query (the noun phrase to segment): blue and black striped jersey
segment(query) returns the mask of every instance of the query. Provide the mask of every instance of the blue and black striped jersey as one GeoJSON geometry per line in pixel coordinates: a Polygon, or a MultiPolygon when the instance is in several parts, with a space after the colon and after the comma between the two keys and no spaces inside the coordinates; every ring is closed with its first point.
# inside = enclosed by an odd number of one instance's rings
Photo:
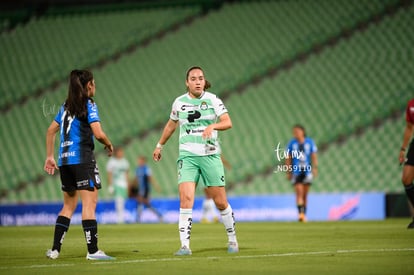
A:
{"type": "Polygon", "coordinates": [[[97,106],[90,98],[87,103],[87,117],[83,118],[74,117],[70,116],[65,108],[64,103],[61,107],[54,120],[60,125],[60,145],[58,162],[58,166],[88,163],[94,161],[94,156],[93,152],[94,148],[94,142],[93,133],[90,125],[91,123],[100,121],[97,106]]]}

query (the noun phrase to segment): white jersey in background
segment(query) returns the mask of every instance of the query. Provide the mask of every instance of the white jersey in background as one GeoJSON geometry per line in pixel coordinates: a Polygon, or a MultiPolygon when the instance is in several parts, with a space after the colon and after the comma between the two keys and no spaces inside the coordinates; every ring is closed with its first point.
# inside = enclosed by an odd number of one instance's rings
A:
{"type": "Polygon", "coordinates": [[[179,156],[202,156],[220,154],[221,151],[219,143],[217,130],[213,131],[212,137],[206,140],[202,138],[202,134],[208,125],[215,123],[222,114],[227,113],[227,110],[222,101],[214,94],[205,91],[199,98],[191,98],[187,93],[175,99],[170,116],[170,119],[174,121],[179,121],[180,128],[179,141],[179,156]]]}
{"type": "Polygon", "coordinates": [[[126,173],[129,169],[129,164],[127,160],[125,158],[119,159],[112,157],[108,162],[106,167],[107,171],[112,173],[112,181],[115,188],[127,188],[128,184],[127,180],[126,173]]]}

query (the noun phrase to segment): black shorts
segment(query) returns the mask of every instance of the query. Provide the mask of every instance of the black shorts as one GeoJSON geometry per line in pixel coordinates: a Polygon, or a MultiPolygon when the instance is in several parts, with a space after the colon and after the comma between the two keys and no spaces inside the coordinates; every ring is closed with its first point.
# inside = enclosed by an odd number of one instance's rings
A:
{"type": "Polygon", "coordinates": [[[407,154],[407,159],[405,163],[405,165],[407,165],[414,166],[414,139],[410,144],[407,154]]]}
{"type": "Polygon", "coordinates": [[[77,190],[88,190],[92,191],[96,188],[97,189],[101,189],[101,182],[98,168],[95,162],[90,163],[69,165],[66,165],[59,167],[60,175],[62,186],[62,191],[67,192],[71,192],[77,190]]]}
{"type": "Polygon", "coordinates": [[[298,184],[298,183],[311,185],[311,183],[313,178],[312,174],[308,173],[307,175],[305,172],[300,172],[300,173],[296,175],[292,175],[292,179],[291,181],[293,185],[298,184]]]}

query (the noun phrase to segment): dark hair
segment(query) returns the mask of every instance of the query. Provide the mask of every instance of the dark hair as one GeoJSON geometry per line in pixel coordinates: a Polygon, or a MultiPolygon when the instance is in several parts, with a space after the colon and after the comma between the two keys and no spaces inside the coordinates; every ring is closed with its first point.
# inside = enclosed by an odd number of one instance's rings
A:
{"type": "Polygon", "coordinates": [[[304,134],[305,138],[306,136],[306,131],[304,126],[300,124],[296,124],[292,127],[295,128],[297,128],[302,130],[304,134]]]}
{"type": "Polygon", "coordinates": [[[69,87],[68,94],[67,98],[65,102],[65,107],[71,116],[82,117],[87,117],[87,102],[89,98],[87,89],[86,87],[89,82],[93,80],[93,75],[90,71],[84,70],[73,70],[70,74],[69,87]]]}
{"type": "MultiPolygon", "coordinates": [[[[202,68],[198,66],[193,66],[189,68],[186,73],[186,80],[188,80],[189,74],[191,71],[196,69],[200,70],[204,72],[202,68]]],[[[205,78],[205,83],[204,90],[208,90],[207,89],[211,88],[211,83],[207,80],[205,78]]]]}

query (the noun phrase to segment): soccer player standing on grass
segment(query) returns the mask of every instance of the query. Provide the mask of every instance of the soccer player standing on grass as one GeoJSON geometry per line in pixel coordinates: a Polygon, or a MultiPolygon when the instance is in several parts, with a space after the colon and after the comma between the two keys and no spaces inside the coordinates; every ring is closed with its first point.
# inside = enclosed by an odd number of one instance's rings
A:
{"type": "Polygon", "coordinates": [[[92,98],[95,94],[95,84],[92,72],[84,70],[73,70],[70,74],[69,90],[67,98],[47,130],[46,143],[47,155],[43,170],[52,175],[59,168],[64,200],[62,208],[57,218],[55,227],[53,245],[45,254],[49,259],[57,259],[59,255],[64,238],[69,228],[71,218],[76,208],[79,195],[82,202],[82,224],[88,251],[86,259],[91,260],[109,260],[114,259],[98,249],[98,233],[95,213],[98,196],[98,191],[101,187],[99,172],[94,155],[94,136],[100,143],[104,144],[109,156],[112,155],[113,146],[101,127],[100,120],[97,107],[92,98]],[[60,145],[58,165],[54,158],[54,151],[55,135],[59,130],[60,136],[60,145]]]}
{"type": "MultiPolygon", "coordinates": [[[[414,205],[414,187],[413,183],[414,177],[414,140],[411,139],[413,134],[414,126],[414,98],[408,102],[406,110],[406,125],[403,137],[403,141],[402,146],[400,150],[399,156],[399,160],[400,164],[404,164],[402,176],[402,182],[404,186],[406,194],[413,207],[414,205]],[[406,150],[410,140],[411,142],[406,157],[406,150]]],[[[414,216],[413,221],[408,225],[408,229],[414,229],[414,216]]]]}
{"type": "Polygon", "coordinates": [[[290,141],[287,147],[287,153],[286,164],[288,168],[287,176],[294,186],[299,217],[299,222],[306,222],[307,196],[311,185],[312,179],[316,177],[318,172],[317,151],[316,145],[312,139],[306,136],[305,128],[301,125],[298,124],[293,127],[293,134],[294,138],[290,141]]]}
{"type": "Polygon", "coordinates": [[[124,151],[120,146],[114,150],[114,157],[110,158],[108,162],[106,167],[108,178],[108,189],[109,193],[115,195],[115,208],[117,213],[118,223],[120,224],[125,222],[125,202],[128,196],[128,178],[129,164],[128,160],[124,156],[124,151]]]}
{"type": "Polygon", "coordinates": [[[141,222],[142,213],[145,206],[155,214],[158,218],[159,222],[163,222],[163,218],[161,213],[151,205],[150,199],[151,187],[153,186],[160,192],[161,190],[154,177],[150,168],[147,163],[147,160],[145,156],[139,156],[137,162],[138,166],[136,167],[135,174],[136,174],[135,181],[138,187],[137,202],[137,222],[141,222]]]}
{"type": "Polygon", "coordinates": [[[232,123],[226,108],[220,99],[213,94],[206,91],[211,85],[205,79],[203,70],[199,67],[191,67],[186,74],[187,93],[176,98],[172,106],[170,118],[165,127],[161,137],[153,153],[154,161],[160,161],[162,148],[179,125],[180,129],[179,144],[179,157],[177,161],[180,204],[179,221],[179,233],[182,247],[174,254],[179,256],[192,254],[190,247],[190,238],[192,226],[192,211],[194,200],[196,184],[201,176],[207,188],[207,192],[214,201],[221,214],[222,220],[228,236],[228,253],[235,253],[239,250],[236,236],[234,215],[226,196],[223,164],[220,158],[221,152],[218,137],[218,131],[226,130],[232,127],[232,123]]]}

